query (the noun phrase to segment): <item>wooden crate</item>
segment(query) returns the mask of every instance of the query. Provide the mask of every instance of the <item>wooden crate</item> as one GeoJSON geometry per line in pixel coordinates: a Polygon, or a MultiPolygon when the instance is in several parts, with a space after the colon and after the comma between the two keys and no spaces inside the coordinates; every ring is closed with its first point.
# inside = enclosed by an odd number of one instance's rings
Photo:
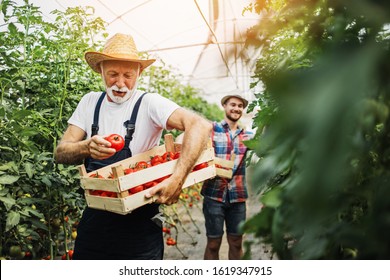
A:
{"type": "MultiPolygon", "coordinates": [[[[158,196],[147,199],[145,196],[147,189],[130,195],[129,190],[135,187],[171,174],[174,172],[177,160],[173,160],[125,175],[124,174],[124,169],[140,161],[148,161],[155,155],[161,155],[168,151],[176,152],[180,151],[182,145],[174,143],[172,135],[169,134],[165,136],[165,145],[158,146],[148,151],[104,167],[93,172],[87,173],[83,164],[79,168],[81,177],[80,182],[85,191],[85,198],[89,207],[109,211],[120,214],[126,214],[146,204],[154,202],[158,196]],[[103,197],[91,194],[95,190],[112,192],[116,194],[116,197],[103,197]],[[91,178],[90,176],[96,173],[106,178],[91,178]],[[112,179],[106,179],[110,174],[114,175],[112,179]]],[[[213,148],[209,145],[202,153],[195,165],[206,162],[208,163],[208,167],[191,172],[187,177],[182,188],[188,187],[214,177],[218,174],[214,162],[215,157],[213,148]]]]}
{"type": "Polygon", "coordinates": [[[215,156],[214,161],[216,168],[216,175],[220,177],[231,179],[233,174],[232,170],[234,166],[234,162],[235,154],[233,154],[231,158],[231,160],[227,160],[216,157],[215,156]]]}

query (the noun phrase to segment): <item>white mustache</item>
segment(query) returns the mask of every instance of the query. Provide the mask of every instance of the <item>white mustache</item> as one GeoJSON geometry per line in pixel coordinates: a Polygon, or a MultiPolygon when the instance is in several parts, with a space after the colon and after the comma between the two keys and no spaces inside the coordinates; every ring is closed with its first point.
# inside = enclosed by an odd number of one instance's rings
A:
{"type": "Polygon", "coordinates": [[[127,92],[130,90],[125,86],[121,88],[119,88],[117,87],[119,86],[115,85],[111,87],[110,88],[110,89],[118,92],[127,92]]]}

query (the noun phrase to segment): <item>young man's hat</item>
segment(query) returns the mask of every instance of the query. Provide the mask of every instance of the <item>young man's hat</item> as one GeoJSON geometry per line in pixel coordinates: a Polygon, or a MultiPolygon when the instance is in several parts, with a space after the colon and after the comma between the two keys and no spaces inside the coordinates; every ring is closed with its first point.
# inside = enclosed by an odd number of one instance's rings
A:
{"type": "Polygon", "coordinates": [[[240,99],[243,103],[244,108],[246,108],[248,104],[248,101],[243,97],[241,95],[238,91],[233,91],[228,94],[229,95],[224,96],[221,100],[221,105],[223,106],[228,100],[229,99],[233,97],[240,99]]]}

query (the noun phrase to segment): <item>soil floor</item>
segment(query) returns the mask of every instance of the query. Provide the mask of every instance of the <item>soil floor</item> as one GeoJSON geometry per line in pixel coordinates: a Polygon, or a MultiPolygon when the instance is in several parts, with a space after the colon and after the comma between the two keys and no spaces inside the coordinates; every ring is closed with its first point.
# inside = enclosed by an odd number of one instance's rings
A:
{"type": "MultiPolygon", "coordinates": [[[[169,246],[165,245],[164,255],[164,259],[169,260],[179,260],[183,259],[194,260],[203,260],[204,252],[207,238],[205,232],[204,218],[202,210],[202,196],[200,196],[199,201],[194,202],[191,207],[180,202],[176,205],[175,212],[180,219],[180,224],[177,223],[177,233],[173,228],[170,235],[165,235],[165,240],[170,236],[177,238],[177,246],[169,246]]],[[[250,253],[251,255],[250,259],[261,260],[268,260],[277,258],[271,253],[270,246],[259,242],[258,240],[249,235],[244,235],[244,241],[254,241],[251,247],[250,253]]],[[[249,189],[249,198],[247,202],[247,218],[249,218],[260,211],[260,204],[257,196],[253,195],[249,189]]],[[[228,260],[228,246],[225,233],[220,250],[220,260],[228,260]]],[[[171,213],[169,207],[165,212],[171,213]]]]}

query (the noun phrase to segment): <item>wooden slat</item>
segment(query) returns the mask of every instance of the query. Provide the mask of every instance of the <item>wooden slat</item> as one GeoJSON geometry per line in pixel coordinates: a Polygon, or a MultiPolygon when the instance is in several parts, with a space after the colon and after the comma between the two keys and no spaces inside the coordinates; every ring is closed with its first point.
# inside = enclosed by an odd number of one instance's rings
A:
{"type": "Polygon", "coordinates": [[[87,205],[92,208],[98,209],[105,210],[117,213],[121,213],[125,214],[125,209],[123,199],[119,198],[114,198],[102,197],[90,195],[86,195],[87,205]]]}
{"type": "Polygon", "coordinates": [[[175,152],[174,142],[173,135],[171,134],[165,134],[164,137],[165,148],[167,152],[175,152]]]}
{"type": "MultiPolygon", "coordinates": [[[[118,166],[112,167],[112,171],[113,175],[114,178],[118,178],[125,175],[124,172],[123,166],[119,165],[118,166]]],[[[118,198],[123,198],[129,195],[128,191],[123,191],[116,194],[118,198]]]]}
{"type": "Polygon", "coordinates": [[[99,190],[104,190],[108,191],[119,192],[120,191],[119,186],[118,179],[105,179],[93,178],[84,177],[80,178],[80,181],[82,188],[86,189],[99,190]]]}
{"type": "Polygon", "coordinates": [[[80,176],[87,176],[87,172],[84,164],[80,165],[79,164],[78,168],[80,176]]]}
{"type": "Polygon", "coordinates": [[[112,173],[114,178],[118,178],[122,176],[124,176],[124,169],[122,165],[116,165],[118,166],[113,166],[112,169],[112,173]]]}
{"type": "Polygon", "coordinates": [[[234,161],[222,159],[217,157],[215,157],[215,164],[217,164],[221,166],[226,168],[230,168],[230,169],[234,167],[234,161]]]}
{"type": "Polygon", "coordinates": [[[216,175],[220,177],[231,179],[233,174],[232,170],[231,169],[229,170],[218,168],[216,168],[216,175]]]}

